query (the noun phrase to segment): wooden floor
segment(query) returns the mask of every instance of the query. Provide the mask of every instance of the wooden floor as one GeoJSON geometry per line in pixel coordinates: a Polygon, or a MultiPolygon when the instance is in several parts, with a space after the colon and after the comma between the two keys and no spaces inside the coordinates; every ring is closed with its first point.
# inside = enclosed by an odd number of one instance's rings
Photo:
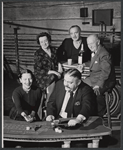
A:
{"type": "MultiPolygon", "coordinates": [[[[112,135],[110,136],[105,136],[100,142],[100,147],[103,148],[103,147],[108,148],[120,148],[121,146],[121,124],[120,120],[112,120],[112,130],[113,128],[112,135]]],[[[11,97],[13,90],[20,84],[17,81],[16,77],[12,78],[14,79],[8,78],[10,77],[6,74],[5,73],[4,82],[4,102],[3,100],[4,107],[3,105],[4,109],[4,114],[2,115],[8,115],[11,108],[13,104],[11,97]]],[[[17,145],[21,145],[23,147],[44,147],[42,148],[47,147],[60,147],[61,145],[61,143],[57,142],[59,143],[41,143],[43,144],[35,143],[27,143],[9,142],[5,141],[4,146],[7,147],[16,147],[17,145]]],[[[80,141],[81,142],[73,142],[71,143],[71,147],[86,147],[86,143],[84,143],[80,141]]],[[[107,127],[107,121],[105,118],[104,123],[107,127]]]]}

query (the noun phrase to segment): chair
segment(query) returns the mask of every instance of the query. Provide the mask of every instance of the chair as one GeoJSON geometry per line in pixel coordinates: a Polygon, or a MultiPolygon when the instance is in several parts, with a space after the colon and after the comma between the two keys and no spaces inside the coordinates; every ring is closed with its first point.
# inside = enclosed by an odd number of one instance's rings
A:
{"type": "Polygon", "coordinates": [[[40,119],[43,120],[43,119],[45,115],[45,107],[46,95],[44,91],[42,94],[42,95],[40,104],[38,110],[38,112],[37,112],[40,119]]]}
{"type": "Polygon", "coordinates": [[[38,114],[40,117],[40,119],[45,120],[45,119],[47,115],[46,113],[47,103],[51,94],[52,94],[53,90],[55,86],[55,82],[52,82],[46,89],[45,91],[44,89],[44,92],[42,94],[41,102],[39,107],[38,114]]]}
{"type": "Polygon", "coordinates": [[[106,108],[107,112],[108,122],[108,127],[111,128],[112,128],[111,121],[110,107],[109,104],[109,93],[111,93],[111,90],[110,89],[104,93],[105,95],[106,108]]]}

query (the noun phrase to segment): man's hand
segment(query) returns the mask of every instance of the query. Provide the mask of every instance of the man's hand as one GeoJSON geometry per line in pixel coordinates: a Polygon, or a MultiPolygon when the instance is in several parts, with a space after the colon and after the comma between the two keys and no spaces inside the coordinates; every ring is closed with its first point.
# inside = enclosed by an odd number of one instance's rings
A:
{"type": "Polygon", "coordinates": [[[34,112],[33,110],[29,116],[32,118],[34,119],[32,120],[36,120],[35,114],[35,110],[34,112]]]}
{"type": "Polygon", "coordinates": [[[78,65],[77,68],[80,72],[83,72],[84,70],[85,64],[83,63],[82,65],[78,65]]]}
{"type": "Polygon", "coordinates": [[[59,73],[63,73],[63,71],[62,64],[60,63],[58,63],[58,71],[59,73]]]}
{"type": "Polygon", "coordinates": [[[56,118],[52,115],[48,115],[50,116],[47,116],[46,121],[52,121],[56,118]]]}
{"type": "Polygon", "coordinates": [[[22,115],[27,122],[32,122],[33,120],[33,118],[29,115],[28,115],[24,112],[22,112],[21,115],[21,117],[22,115]]]}
{"type": "Polygon", "coordinates": [[[35,111],[32,111],[30,115],[31,117],[35,117],[35,111]]]}
{"type": "Polygon", "coordinates": [[[68,126],[74,126],[82,121],[80,120],[76,118],[77,119],[72,119],[68,122],[68,126]]]}
{"type": "Polygon", "coordinates": [[[34,118],[29,115],[24,117],[27,122],[33,122],[34,118]]]}
{"type": "Polygon", "coordinates": [[[100,95],[99,86],[97,86],[97,85],[93,87],[94,92],[96,95],[100,95]]]}

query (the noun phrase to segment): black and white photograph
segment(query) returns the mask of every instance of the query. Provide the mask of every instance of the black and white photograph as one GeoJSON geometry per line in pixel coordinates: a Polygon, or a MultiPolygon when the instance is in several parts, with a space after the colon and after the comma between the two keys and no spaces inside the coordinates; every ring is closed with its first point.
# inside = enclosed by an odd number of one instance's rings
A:
{"type": "Polygon", "coordinates": [[[10,0],[3,0],[1,3],[2,20],[1,18],[2,36],[2,90],[2,148],[89,148],[121,148],[121,101],[121,33],[121,1],[96,0],[94,1],[84,0],[64,1],[60,0],[56,1],[48,0],[18,0],[14,1],[10,0]]]}

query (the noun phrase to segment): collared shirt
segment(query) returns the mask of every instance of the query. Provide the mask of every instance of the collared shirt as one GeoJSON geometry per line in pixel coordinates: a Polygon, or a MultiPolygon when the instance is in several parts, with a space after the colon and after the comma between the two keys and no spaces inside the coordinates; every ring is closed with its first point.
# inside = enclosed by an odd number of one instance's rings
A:
{"type": "MultiPolygon", "coordinates": [[[[61,117],[66,118],[67,118],[67,113],[65,111],[68,101],[70,97],[70,92],[66,91],[66,92],[62,106],[61,110],[59,114],[61,117]]],[[[85,116],[81,115],[83,114],[78,114],[77,119],[81,121],[80,122],[84,121],[86,119],[85,116]]],[[[74,97],[76,92],[78,88],[74,91],[73,92],[73,97],[74,97]]]]}
{"type": "MultiPolygon", "coordinates": [[[[67,113],[65,111],[68,101],[70,97],[70,92],[66,91],[66,92],[62,106],[61,110],[59,115],[64,118],[67,118],[67,113]]],[[[73,98],[75,94],[77,90],[77,89],[74,91],[73,92],[73,98]]]]}

